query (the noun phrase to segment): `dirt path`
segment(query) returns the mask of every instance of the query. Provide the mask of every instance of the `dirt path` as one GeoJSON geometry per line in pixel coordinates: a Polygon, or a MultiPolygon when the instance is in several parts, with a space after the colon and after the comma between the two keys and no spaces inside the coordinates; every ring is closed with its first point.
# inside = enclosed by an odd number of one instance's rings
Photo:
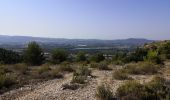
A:
{"type": "Polygon", "coordinates": [[[124,81],[113,80],[112,77],[112,75],[113,71],[103,71],[93,70],[92,73],[93,76],[95,76],[95,78],[91,78],[87,85],[83,88],[80,88],[76,90],[62,90],[62,85],[70,82],[72,78],[72,74],[68,74],[63,78],[65,79],[56,79],[45,82],[34,86],[27,87],[21,88],[17,90],[14,90],[4,94],[3,96],[0,96],[0,99],[5,100],[43,100],[96,100],[95,95],[96,89],[98,85],[102,84],[106,84],[111,87],[113,94],[115,94],[117,89],[124,81]],[[3,97],[5,98],[2,98],[3,97]],[[8,99],[9,98],[11,99],[8,99]]]}

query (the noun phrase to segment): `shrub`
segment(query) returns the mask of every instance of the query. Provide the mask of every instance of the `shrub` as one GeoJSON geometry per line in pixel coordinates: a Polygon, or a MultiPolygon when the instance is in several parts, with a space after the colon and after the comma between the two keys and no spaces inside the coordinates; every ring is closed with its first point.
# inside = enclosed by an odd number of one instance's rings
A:
{"type": "Polygon", "coordinates": [[[153,74],[157,73],[160,68],[160,66],[155,64],[151,62],[137,62],[139,63],[134,63],[128,64],[125,68],[126,71],[130,74],[153,74]]]}
{"type": "Polygon", "coordinates": [[[90,66],[92,68],[97,68],[98,67],[98,63],[91,63],[90,66]]]}
{"type": "Polygon", "coordinates": [[[119,87],[117,91],[117,96],[121,98],[119,99],[123,99],[126,98],[126,100],[132,100],[130,99],[135,98],[135,100],[168,100],[170,95],[170,87],[167,85],[165,83],[164,79],[163,79],[159,77],[155,77],[152,81],[146,84],[143,84],[143,85],[139,83],[134,81],[130,81],[119,87]]]}
{"type": "Polygon", "coordinates": [[[106,62],[101,62],[100,64],[99,62],[98,69],[101,70],[109,70],[109,68],[106,62]]]}
{"type": "Polygon", "coordinates": [[[75,75],[86,76],[90,76],[91,74],[91,70],[87,69],[89,68],[85,66],[82,66],[78,68],[74,74],[75,75]]]}
{"type": "Polygon", "coordinates": [[[125,63],[121,60],[116,60],[112,62],[116,65],[123,65],[125,63]]]}
{"type": "Polygon", "coordinates": [[[0,66],[0,75],[5,74],[5,67],[4,66],[0,66]]]}
{"type": "Polygon", "coordinates": [[[86,61],[87,60],[86,55],[86,53],[81,51],[82,52],[78,52],[76,60],[79,61],[86,61]]]}
{"type": "Polygon", "coordinates": [[[152,98],[155,98],[153,97],[165,100],[168,100],[166,99],[170,97],[170,87],[167,83],[166,85],[165,79],[162,78],[158,76],[157,76],[155,77],[154,77],[152,81],[147,84],[145,84],[145,88],[146,87],[149,93],[149,91],[153,94],[154,94],[152,98]]]}
{"type": "Polygon", "coordinates": [[[38,70],[38,74],[41,74],[45,72],[48,72],[52,69],[48,66],[44,65],[42,66],[40,66],[40,68],[38,68],[37,72],[38,70]]]}
{"type": "Polygon", "coordinates": [[[161,45],[159,49],[158,48],[159,53],[167,59],[170,59],[170,42],[166,42],[165,44],[161,45]]]}
{"type": "Polygon", "coordinates": [[[77,84],[63,84],[62,86],[63,90],[67,89],[71,90],[75,90],[79,88],[81,86],[77,84]]]}
{"type": "Polygon", "coordinates": [[[97,87],[96,96],[98,98],[101,100],[112,100],[113,99],[113,95],[109,87],[107,87],[103,85],[97,87]]]}
{"type": "Polygon", "coordinates": [[[103,61],[105,58],[103,55],[103,53],[98,53],[94,55],[93,55],[91,59],[92,61],[99,62],[103,61]]]}
{"type": "Polygon", "coordinates": [[[15,77],[14,77],[10,75],[0,75],[0,89],[4,87],[8,88],[9,87],[16,83],[16,81],[15,77]]]}
{"type": "Polygon", "coordinates": [[[83,84],[85,83],[86,77],[85,76],[75,75],[74,75],[72,79],[72,83],[76,83],[83,84]]]}
{"type": "Polygon", "coordinates": [[[117,95],[120,97],[128,96],[129,95],[133,95],[139,97],[138,93],[139,94],[140,91],[141,93],[143,86],[139,83],[135,81],[129,81],[127,82],[123,85],[118,88],[117,91],[117,95]]]}
{"type": "Polygon", "coordinates": [[[64,71],[73,72],[74,71],[72,67],[69,63],[65,62],[61,64],[59,68],[60,71],[64,71]]]}
{"type": "Polygon", "coordinates": [[[18,63],[20,64],[16,64],[13,66],[14,70],[15,70],[22,74],[26,74],[27,70],[28,70],[28,66],[26,64],[18,63]]]}
{"type": "Polygon", "coordinates": [[[57,69],[59,68],[54,68],[56,69],[51,70],[51,77],[54,78],[62,78],[64,76],[59,72],[61,71],[57,69]]]}
{"type": "Polygon", "coordinates": [[[148,51],[148,53],[146,59],[147,60],[156,64],[163,64],[163,61],[159,56],[157,51],[148,51]]]}
{"type": "Polygon", "coordinates": [[[121,69],[116,71],[113,73],[113,78],[119,80],[123,80],[130,79],[128,76],[128,75],[125,70],[121,69]]]}
{"type": "Polygon", "coordinates": [[[75,83],[84,84],[87,77],[88,76],[92,75],[91,74],[91,70],[87,69],[89,68],[85,66],[82,66],[78,68],[73,74],[72,84],[73,83],[75,83]]]}

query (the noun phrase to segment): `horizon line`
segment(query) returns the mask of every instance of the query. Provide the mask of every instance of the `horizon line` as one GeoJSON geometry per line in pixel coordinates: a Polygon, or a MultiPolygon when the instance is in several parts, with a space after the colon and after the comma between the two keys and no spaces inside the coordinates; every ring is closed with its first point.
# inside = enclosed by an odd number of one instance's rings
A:
{"type": "Polygon", "coordinates": [[[141,39],[150,40],[157,41],[168,40],[166,39],[150,39],[142,37],[135,37],[123,38],[111,39],[107,39],[93,38],[66,38],[58,37],[60,38],[55,37],[51,37],[39,36],[23,35],[8,35],[0,34],[0,36],[4,36],[15,37],[27,37],[38,38],[42,38],[55,39],[68,39],[72,40],[70,39],[81,40],[120,40],[133,39],[141,39]]]}

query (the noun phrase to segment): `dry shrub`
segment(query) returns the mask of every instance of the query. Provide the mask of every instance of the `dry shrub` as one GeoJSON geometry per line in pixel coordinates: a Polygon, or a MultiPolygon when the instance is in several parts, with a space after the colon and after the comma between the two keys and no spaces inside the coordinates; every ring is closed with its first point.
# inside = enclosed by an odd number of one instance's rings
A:
{"type": "Polygon", "coordinates": [[[96,97],[101,100],[113,100],[113,95],[109,87],[102,85],[100,86],[98,86],[97,89],[96,93],[96,97]]]}

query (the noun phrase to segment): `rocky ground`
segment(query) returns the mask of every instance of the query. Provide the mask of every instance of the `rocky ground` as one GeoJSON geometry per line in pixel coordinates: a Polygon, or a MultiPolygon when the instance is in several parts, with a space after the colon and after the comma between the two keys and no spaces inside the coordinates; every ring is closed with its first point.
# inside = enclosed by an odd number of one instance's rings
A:
{"type": "MultiPolygon", "coordinates": [[[[63,79],[58,79],[50,80],[45,82],[39,83],[35,85],[25,86],[18,89],[7,92],[0,96],[0,99],[3,100],[96,100],[95,95],[96,90],[97,86],[101,84],[105,84],[111,87],[113,94],[115,94],[117,89],[120,85],[124,83],[124,81],[114,80],[112,79],[112,75],[113,71],[107,70],[109,71],[105,71],[93,70],[91,75],[95,77],[89,77],[89,82],[83,87],[76,90],[69,90],[67,89],[63,90],[62,85],[65,84],[70,83],[70,82],[72,78],[72,74],[66,74],[63,79]]],[[[142,83],[147,82],[151,80],[153,76],[151,75],[146,75],[148,76],[143,75],[141,76],[135,75],[137,76],[133,76],[132,75],[133,79],[138,80],[142,83]]]]}

